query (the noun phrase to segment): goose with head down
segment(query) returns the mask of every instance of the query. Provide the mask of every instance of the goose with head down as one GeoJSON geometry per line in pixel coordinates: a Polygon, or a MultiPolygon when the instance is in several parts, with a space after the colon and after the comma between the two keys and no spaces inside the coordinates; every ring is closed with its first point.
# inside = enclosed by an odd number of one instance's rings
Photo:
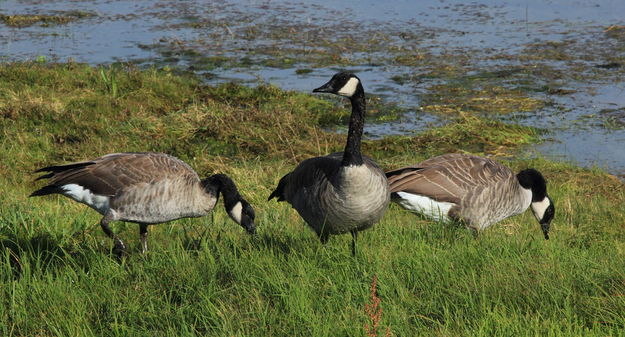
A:
{"type": "Polygon", "coordinates": [[[109,227],[110,221],[124,221],[138,223],[140,227],[141,248],[144,253],[147,249],[148,225],[162,223],[185,217],[199,217],[208,214],[215,206],[219,198],[219,194],[223,195],[225,208],[230,217],[250,234],[255,233],[254,211],[250,204],[240,195],[233,181],[224,174],[216,174],[202,180],[192,168],[182,161],[172,156],[161,153],[114,153],[87,161],[55,166],[44,167],[35,172],[48,172],[36,180],[50,179],[49,184],[34,192],[29,196],[41,196],[51,194],[60,194],[87,205],[103,215],[100,224],[105,234],[114,240],[114,252],[120,256],[125,250],[125,244],[109,227]]]}
{"type": "Polygon", "coordinates": [[[386,173],[390,184],[392,200],[407,210],[424,215],[438,221],[462,221],[476,233],[508,217],[519,214],[530,208],[541,226],[545,239],[549,239],[550,224],[555,214],[555,207],[547,192],[546,181],[540,172],[534,169],[525,169],[516,174],[507,167],[491,159],[472,155],[460,154],[445,154],[421,162],[415,165],[393,170],[386,173]]]}

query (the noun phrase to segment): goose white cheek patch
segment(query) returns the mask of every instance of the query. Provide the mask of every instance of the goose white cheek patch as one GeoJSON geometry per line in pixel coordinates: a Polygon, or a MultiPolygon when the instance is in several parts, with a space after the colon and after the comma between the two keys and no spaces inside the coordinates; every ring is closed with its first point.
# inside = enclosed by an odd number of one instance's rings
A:
{"type": "Polygon", "coordinates": [[[242,215],[242,206],[241,202],[237,202],[234,207],[230,210],[229,214],[232,219],[239,224],[241,223],[242,215]]]}
{"type": "Polygon", "coordinates": [[[532,202],[531,207],[535,217],[539,222],[544,216],[545,212],[550,205],[551,203],[549,199],[550,198],[545,197],[542,201],[538,202],[532,202]]]}
{"type": "Polygon", "coordinates": [[[357,87],[357,86],[359,82],[357,78],[351,77],[348,81],[338,92],[338,94],[344,96],[348,97],[352,97],[356,91],[357,87]]]}

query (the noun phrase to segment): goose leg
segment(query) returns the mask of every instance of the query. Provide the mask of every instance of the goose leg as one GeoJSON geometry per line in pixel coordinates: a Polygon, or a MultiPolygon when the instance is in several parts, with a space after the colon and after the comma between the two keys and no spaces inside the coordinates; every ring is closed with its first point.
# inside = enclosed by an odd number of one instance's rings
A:
{"type": "Polygon", "coordinates": [[[329,238],[329,234],[324,232],[324,233],[319,234],[319,238],[321,242],[321,243],[325,245],[328,242],[329,238]]]}
{"type": "Polygon", "coordinates": [[[358,233],[357,231],[351,231],[352,237],[352,246],[351,244],[352,251],[352,255],[355,256],[356,254],[356,244],[358,233]]]}
{"type": "Polygon", "coordinates": [[[148,225],[146,224],[140,224],[140,232],[141,248],[141,252],[145,254],[147,251],[147,245],[148,229],[148,225]]]}
{"type": "Polygon", "coordinates": [[[104,216],[101,221],[100,224],[103,230],[107,236],[114,240],[114,246],[113,251],[117,256],[121,258],[126,249],[125,245],[121,239],[116,235],[112,231],[109,226],[110,219],[108,216],[104,216]]]}

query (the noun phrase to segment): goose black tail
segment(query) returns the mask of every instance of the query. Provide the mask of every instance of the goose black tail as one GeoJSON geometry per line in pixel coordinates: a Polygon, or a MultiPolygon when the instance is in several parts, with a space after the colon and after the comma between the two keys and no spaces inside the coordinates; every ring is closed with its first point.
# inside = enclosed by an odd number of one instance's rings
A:
{"type": "Polygon", "coordinates": [[[38,169],[33,173],[49,172],[52,174],[61,172],[73,169],[76,169],[95,164],[95,162],[88,161],[90,162],[84,162],[68,164],[64,165],[50,166],[38,169]]]}
{"type": "Polygon", "coordinates": [[[49,185],[35,191],[28,196],[30,197],[41,196],[58,193],[60,192],[60,190],[57,186],[51,185],[49,185]]]}
{"type": "MultiPolygon", "coordinates": [[[[44,179],[53,178],[56,174],[71,170],[77,169],[94,164],[95,163],[90,161],[86,162],[74,163],[65,165],[49,166],[34,171],[34,173],[47,173],[42,175],[34,180],[37,181],[44,179]]],[[[40,196],[52,194],[61,192],[61,189],[53,184],[52,184],[35,191],[29,195],[29,197],[40,196]]]]}

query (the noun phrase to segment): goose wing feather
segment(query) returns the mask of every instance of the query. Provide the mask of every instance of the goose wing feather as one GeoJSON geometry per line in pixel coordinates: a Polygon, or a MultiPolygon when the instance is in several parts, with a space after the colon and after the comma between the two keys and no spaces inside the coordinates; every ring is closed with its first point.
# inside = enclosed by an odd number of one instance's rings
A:
{"type": "Polygon", "coordinates": [[[406,192],[426,196],[438,201],[458,203],[469,193],[473,194],[483,189],[509,179],[514,175],[510,169],[490,159],[476,156],[461,154],[446,154],[423,161],[415,165],[387,172],[387,174],[392,192],[406,192]]]}
{"type": "Polygon", "coordinates": [[[60,187],[69,184],[77,184],[99,195],[108,196],[115,196],[121,191],[140,184],[152,183],[164,180],[174,174],[191,181],[199,181],[199,175],[185,163],[174,157],[160,153],[113,153],[88,161],[48,167],[38,170],[38,172],[51,172],[41,177],[50,179],[49,185],[43,188],[60,187]]]}
{"type": "MultiPolygon", "coordinates": [[[[295,196],[302,191],[306,194],[318,192],[319,187],[332,181],[331,177],[336,176],[336,172],[339,170],[342,157],[342,153],[335,153],[325,156],[310,158],[303,161],[291,172],[282,177],[276,189],[272,193],[269,198],[270,199],[277,197],[279,201],[287,201],[291,204],[295,196]]],[[[308,200],[308,198],[301,198],[308,200]]]]}

